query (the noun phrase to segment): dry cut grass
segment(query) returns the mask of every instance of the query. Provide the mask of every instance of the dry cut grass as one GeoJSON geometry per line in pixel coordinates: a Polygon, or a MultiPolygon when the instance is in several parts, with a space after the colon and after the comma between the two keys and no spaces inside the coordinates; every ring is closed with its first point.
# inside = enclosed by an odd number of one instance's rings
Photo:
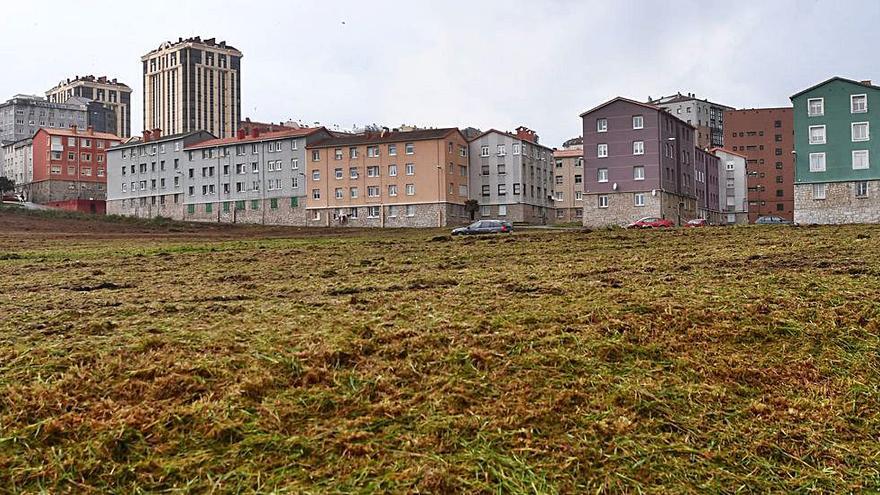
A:
{"type": "Polygon", "coordinates": [[[655,232],[531,233],[505,238],[453,240],[421,232],[330,238],[200,240],[160,239],[16,242],[0,259],[0,492],[163,492],[418,493],[855,492],[880,490],[880,303],[880,228],[753,228],[655,232]]]}

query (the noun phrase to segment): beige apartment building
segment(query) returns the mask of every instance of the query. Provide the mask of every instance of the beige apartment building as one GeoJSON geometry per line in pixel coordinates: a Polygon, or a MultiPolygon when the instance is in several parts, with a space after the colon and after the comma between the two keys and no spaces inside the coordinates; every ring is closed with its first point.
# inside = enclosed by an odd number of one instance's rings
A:
{"type": "Polygon", "coordinates": [[[115,118],[113,125],[97,125],[90,123],[97,129],[102,129],[123,138],[131,137],[131,88],[115,79],[110,79],[104,76],[98,77],[90,75],[65,80],[46,92],[46,99],[52,103],[64,103],[75,97],[84,98],[91,100],[113,111],[115,118]]]}
{"type": "Polygon", "coordinates": [[[171,135],[195,132],[204,130],[220,138],[235,138],[241,117],[241,52],[223,41],[217,43],[214,38],[205,40],[196,37],[187,39],[180,38],[177,42],[167,42],[142,57],[144,97],[143,129],[161,129],[165,135],[171,135]]]}
{"type": "Polygon", "coordinates": [[[555,163],[554,170],[554,223],[563,223],[582,222],[583,216],[584,166],[583,149],[563,149],[554,152],[555,163]]]}
{"type": "Polygon", "coordinates": [[[442,227],[467,223],[471,217],[464,206],[469,198],[468,144],[462,133],[455,128],[385,131],[332,137],[308,145],[306,169],[306,203],[309,226],[405,227],[442,227]]]}

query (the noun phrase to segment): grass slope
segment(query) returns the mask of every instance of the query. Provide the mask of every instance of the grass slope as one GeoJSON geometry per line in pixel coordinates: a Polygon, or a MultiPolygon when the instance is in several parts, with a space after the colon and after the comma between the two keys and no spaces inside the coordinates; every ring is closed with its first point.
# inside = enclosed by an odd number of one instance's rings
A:
{"type": "Polygon", "coordinates": [[[366,234],[359,237],[228,240],[44,241],[0,255],[0,492],[289,492],[293,493],[406,492],[436,493],[841,492],[880,490],[880,341],[880,228],[716,229],[663,232],[532,233],[503,238],[431,241],[430,233],[366,234]]]}

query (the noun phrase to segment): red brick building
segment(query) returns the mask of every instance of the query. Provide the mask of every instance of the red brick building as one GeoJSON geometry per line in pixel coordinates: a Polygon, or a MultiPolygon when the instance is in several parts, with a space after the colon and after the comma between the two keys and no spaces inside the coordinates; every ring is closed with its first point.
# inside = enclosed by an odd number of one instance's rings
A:
{"type": "Polygon", "coordinates": [[[33,166],[32,174],[25,173],[25,176],[32,176],[32,181],[17,186],[18,191],[29,201],[61,208],[102,214],[106,197],[107,174],[106,169],[106,150],[121,142],[116,135],[95,132],[91,129],[81,130],[74,127],[68,129],[41,128],[33,137],[33,166]]]}
{"type": "Polygon", "coordinates": [[[752,224],[761,216],[774,215],[793,221],[794,213],[794,125],[792,108],[766,108],[735,110],[725,112],[725,148],[747,157],[747,171],[749,220],[752,224]]]}

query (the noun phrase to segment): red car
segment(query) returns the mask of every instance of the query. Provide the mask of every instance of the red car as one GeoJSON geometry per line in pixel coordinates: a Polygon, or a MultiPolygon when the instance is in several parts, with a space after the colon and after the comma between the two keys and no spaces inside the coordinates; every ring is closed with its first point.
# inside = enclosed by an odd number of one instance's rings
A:
{"type": "Polygon", "coordinates": [[[641,219],[626,226],[627,229],[636,229],[659,228],[673,228],[674,224],[672,221],[655,217],[647,217],[641,219]]]}
{"type": "Polygon", "coordinates": [[[694,219],[687,222],[686,227],[691,228],[706,227],[710,225],[707,219],[694,219]]]}

